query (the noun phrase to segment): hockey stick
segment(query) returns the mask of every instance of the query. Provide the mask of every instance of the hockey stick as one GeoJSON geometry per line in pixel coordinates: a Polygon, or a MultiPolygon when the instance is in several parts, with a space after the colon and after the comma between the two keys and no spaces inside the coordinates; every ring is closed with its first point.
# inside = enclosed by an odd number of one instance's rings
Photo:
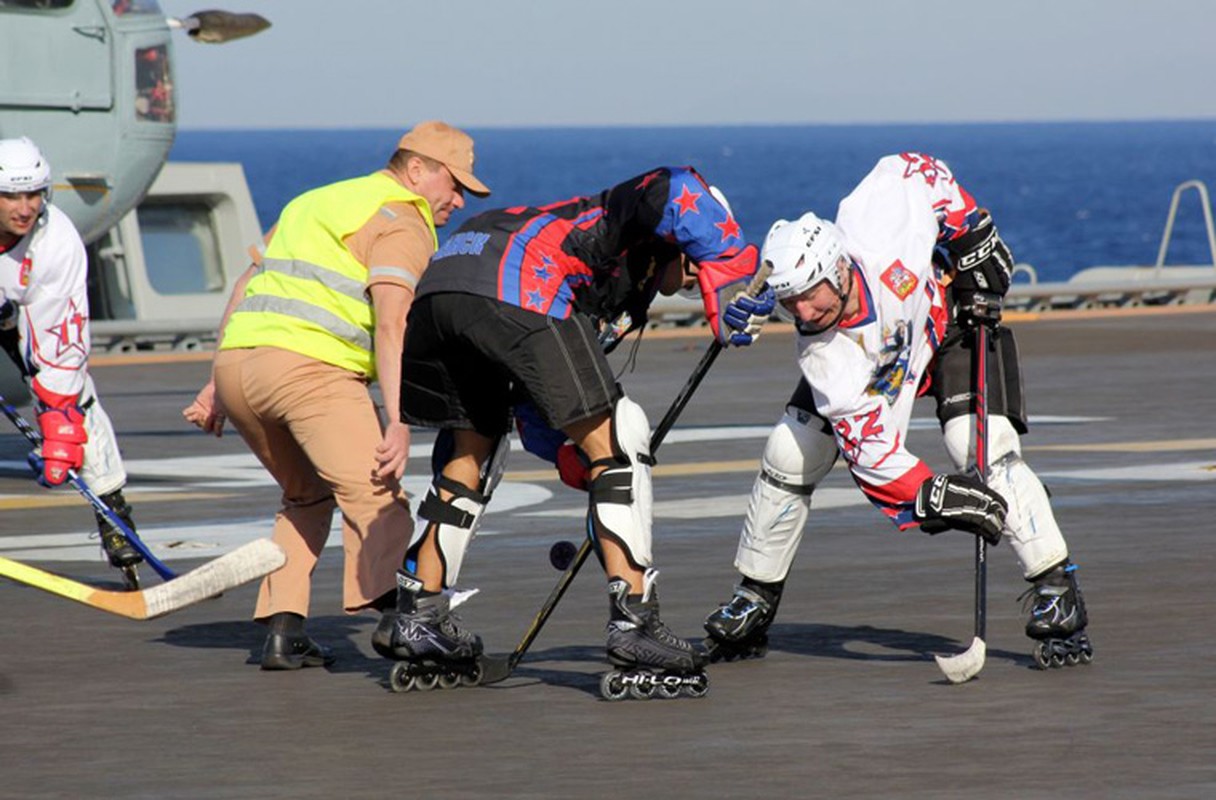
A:
{"type": "Polygon", "coordinates": [[[104,590],[39,569],[20,562],[0,557],[0,575],[110,613],[138,620],[153,619],[192,605],[275,571],[285,563],[286,558],[281,548],[269,539],[262,538],[252,541],[189,572],[149,589],[138,591],[112,591],[104,590]]]}
{"type": "MultiPolygon", "coordinates": [[[[593,545],[591,537],[585,537],[570,563],[563,572],[554,588],[532,621],[520,642],[509,655],[482,658],[481,685],[500,682],[510,676],[541,630],[592,551],[593,545]]],[[[723,346],[715,337],[681,390],[652,434],[650,442],[650,452],[653,456],[722,350],[723,346]]],[[[747,293],[754,297],[761,289],[771,269],[763,265],[753,278],[747,289],[747,293]]]]}
{"type": "MultiPolygon", "coordinates": [[[[986,656],[986,601],[987,543],[981,535],[975,535],[975,634],[971,645],[963,652],[954,656],[935,655],[935,660],[949,682],[953,684],[964,683],[977,675],[983,668],[986,656]]],[[[973,360],[973,383],[975,399],[976,426],[975,435],[975,465],[980,482],[987,483],[988,440],[987,409],[987,360],[988,332],[987,325],[982,319],[975,329],[973,360]]]]}
{"type": "MultiPolygon", "coordinates": [[[[167,581],[178,576],[154,555],[148,547],[122,519],[99,497],[92,490],[73,468],[68,473],[68,482],[92,505],[95,510],[124,535],[124,536],[161,578],[167,581]]],[[[43,441],[41,436],[1,394],[0,397],[0,408],[34,447],[39,447],[43,441]]]]}

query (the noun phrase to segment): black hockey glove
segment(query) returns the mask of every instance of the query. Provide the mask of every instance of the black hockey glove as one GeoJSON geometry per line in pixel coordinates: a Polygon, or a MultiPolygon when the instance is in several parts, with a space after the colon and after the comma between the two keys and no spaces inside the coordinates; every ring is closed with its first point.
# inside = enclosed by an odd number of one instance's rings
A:
{"type": "Polygon", "coordinates": [[[957,529],[983,537],[993,547],[999,543],[1008,509],[1006,500],[972,476],[959,474],[953,475],[939,474],[925,481],[918,491],[914,512],[915,519],[921,523],[921,529],[932,535],[950,529],[957,529]]]}
{"type": "Polygon", "coordinates": [[[1000,319],[1001,302],[1010,285],[1014,257],[1001,239],[988,211],[981,209],[979,222],[970,231],[945,244],[950,255],[954,274],[951,286],[958,320],[961,325],[969,328],[982,323],[994,328],[1000,319]]]}

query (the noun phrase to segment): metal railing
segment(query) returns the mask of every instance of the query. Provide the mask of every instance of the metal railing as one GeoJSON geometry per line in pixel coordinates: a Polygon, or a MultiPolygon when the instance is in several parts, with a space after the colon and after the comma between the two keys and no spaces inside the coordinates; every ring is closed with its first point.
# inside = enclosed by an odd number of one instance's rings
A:
{"type": "Polygon", "coordinates": [[[1203,305],[1216,303],[1216,231],[1207,186],[1200,180],[1188,180],[1178,185],[1173,192],[1155,264],[1151,266],[1101,266],[1084,269],[1065,282],[1038,282],[1034,268],[1028,265],[1017,265],[1015,276],[1022,271],[1030,276],[1030,283],[1016,283],[1010,288],[1006,307],[1029,311],[1048,311],[1058,309],[1106,308],[1175,305],[1203,305]],[[1165,267],[1165,260],[1173,234],[1175,222],[1183,193],[1191,189],[1196,191],[1203,213],[1211,263],[1207,265],[1165,267]]]}

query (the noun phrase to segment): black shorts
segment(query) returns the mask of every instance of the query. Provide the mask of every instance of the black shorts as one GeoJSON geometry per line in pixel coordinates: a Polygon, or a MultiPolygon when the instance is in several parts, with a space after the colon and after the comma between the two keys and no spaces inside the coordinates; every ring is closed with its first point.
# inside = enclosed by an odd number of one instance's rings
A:
{"type": "Polygon", "coordinates": [[[401,416],[407,423],[429,427],[471,429],[493,439],[509,431],[512,405],[531,401],[551,428],[562,429],[575,422],[609,411],[623,394],[600,347],[590,320],[577,312],[565,319],[554,318],[479,295],[444,292],[425,295],[413,302],[407,324],[407,339],[402,362],[401,416]]]}
{"type": "MultiPolygon", "coordinates": [[[[971,357],[975,334],[961,329],[952,322],[947,328],[946,335],[933,366],[930,393],[936,400],[939,423],[943,425],[950,419],[974,412],[971,357]]],[[[1019,433],[1027,433],[1027,422],[1018,355],[1012,331],[1007,328],[1002,328],[989,337],[989,357],[987,363],[989,380],[988,413],[1007,417],[1019,433]]],[[[809,383],[802,377],[787,404],[821,419],[825,432],[831,432],[831,425],[815,409],[813,394],[809,383]]]]}
{"type": "MultiPolygon", "coordinates": [[[[937,416],[942,426],[950,419],[975,412],[973,385],[972,360],[975,338],[974,332],[961,329],[956,323],[950,322],[933,366],[930,392],[937,402],[937,416]]],[[[988,382],[987,406],[989,414],[1007,417],[1018,432],[1025,435],[1028,425],[1018,351],[1013,332],[1007,328],[1000,328],[988,336],[989,350],[987,362],[988,382]]]]}

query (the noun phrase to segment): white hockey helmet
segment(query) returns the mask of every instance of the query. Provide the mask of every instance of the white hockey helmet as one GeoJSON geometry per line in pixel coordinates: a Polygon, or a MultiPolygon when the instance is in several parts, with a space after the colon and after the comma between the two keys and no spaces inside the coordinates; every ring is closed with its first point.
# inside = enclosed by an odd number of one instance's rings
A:
{"type": "Polygon", "coordinates": [[[0,140],[0,193],[20,193],[49,190],[51,184],[51,172],[49,164],[36,145],[27,137],[0,140]]]}
{"type": "Polygon", "coordinates": [[[839,295],[842,291],[841,271],[838,267],[841,258],[847,258],[842,234],[833,223],[821,219],[808,211],[796,221],[779,220],[769,229],[761,253],[761,263],[769,265],[772,271],[767,280],[778,300],[794,297],[826,280],[839,295]]]}

